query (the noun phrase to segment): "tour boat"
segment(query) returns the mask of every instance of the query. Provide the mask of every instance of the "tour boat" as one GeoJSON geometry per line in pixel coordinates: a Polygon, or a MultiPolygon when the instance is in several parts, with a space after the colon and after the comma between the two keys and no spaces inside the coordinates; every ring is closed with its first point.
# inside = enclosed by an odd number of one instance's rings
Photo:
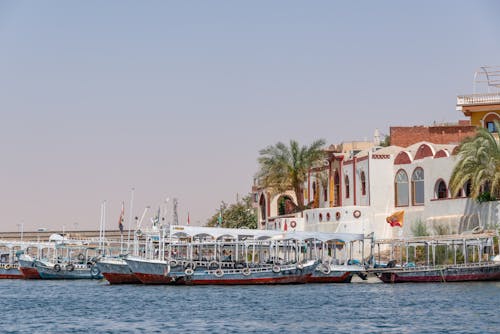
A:
{"type": "Polygon", "coordinates": [[[377,267],[370,269],[385,283],[424,282],[495,281],[500,280],[500,258],[494,254],[494,238],[497,233],[491,232],[484,233],[443,236],[420,237],[402,240],[376,241],[377,244],[390,242],[391,246],[390,254],[395,256],[383,267],[377,267]],[[403,262],[403,253],[405,253],[406,261],[411,258],[412,248],[414,253],[413,257],[417,259],[417,247],[422,249],[425,259],[425,263],[403,262]],[[399,260],[402,265],[396,262],[399,247],[399,260]],[[440,254],[437,249],[441,250],[440,254]]]}
{"type": "Polygon", "coordinates": [[[111,284],[129,284],[142,283],[137,277],[131,270],[127,263],[123,258],[117,257],[105,257],[100,259],[96,263],[96,265],[106,280],[111,284]]]}
{"type": "Polygon", "coordinates": [[[395,268],[386,268],[378,269],[377,276],[385,283],[421,282],[447,282],[470,281],[496,281],[500,280],[500,262],[487,261],[489,262],[451,265],[422,266],[395,268]]]}

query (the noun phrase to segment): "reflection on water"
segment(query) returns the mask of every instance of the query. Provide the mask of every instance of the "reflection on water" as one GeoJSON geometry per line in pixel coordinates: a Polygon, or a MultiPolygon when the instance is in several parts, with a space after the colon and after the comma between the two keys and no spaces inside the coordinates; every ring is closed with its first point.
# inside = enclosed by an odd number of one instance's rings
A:
{"type": "Polygon", "coordinates": [[[338,332],[387,333],[498,333],[500,328],[499,304],[500,300],[500,282],[428,284],[333,284],[274,286],[205,286],[195,287],[173,286],[110,286],[104,281],[42,281],[0,280],[0,289],[2,322],[1,331],[5,333],[61,332],[85,333],[90,332],[123,333],[196,332],[221,333],[329,333],[338,332]]]}

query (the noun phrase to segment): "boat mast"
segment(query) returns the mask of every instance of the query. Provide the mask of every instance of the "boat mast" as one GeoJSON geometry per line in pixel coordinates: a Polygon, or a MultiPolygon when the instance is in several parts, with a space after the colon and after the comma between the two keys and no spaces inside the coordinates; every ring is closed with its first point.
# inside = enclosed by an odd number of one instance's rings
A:
{"type": "Polygon", "coordinates": [[[128,228],[127,247],[127,255],[129,252],[131,235],[131,228],[133,216],[133,209],[134,193],[135,189],[133,186],[131,190],[130,206],[130,210],[128,224],[128,228]]]}

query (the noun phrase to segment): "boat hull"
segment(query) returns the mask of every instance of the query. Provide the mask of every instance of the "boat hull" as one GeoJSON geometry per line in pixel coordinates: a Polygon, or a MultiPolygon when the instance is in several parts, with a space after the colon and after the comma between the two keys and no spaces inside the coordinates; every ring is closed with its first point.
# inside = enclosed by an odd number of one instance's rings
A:
{"type": "Polygon", "coordinates": [[[271,284],[302,284],[307,283],[315,267],[315,264],[310,264],[299,269],[294,266],[290,267],[285,267],[274,270],[275,268],[257,268],[218,270],[208,270],[196,271],[190,276],[185,275],[182,279],[183,283],[187,285],[248,285],[271,284]],[[244,270],[249,270],[245,276],[244,270]]]}
{"type": "Polygon", "coordinates": [[[125,259],[125,260],[130,269],[137,278],[144,284],[171,284],[178,283],[178,278],[182,276],[183,272],[179,271],[178,273],[174,270],[178,267],[180,271],[182,268],[178,266],[171,269],[166,261],[151,261],[142,259],[130,258],[125,259]]]}
{"type": "Polygon", "coordinates": [[[357,273],[363,272],[365,269],[359,266],[349,265],[319,264],[308,279],[307,282],[310,283],[350,283],[354,274],[357,273]]]}
{"type": "Polygon", "coordinates": [[[13,266],[15,267],[8,268],[8,269],[4,267],[0,268],[0,279],[21,279],[23,278],[23,274],[20,271],[17,266],[13,266]]]}
{"type": "Polygon", "coordinates": [[[127,264],[124,260],[119,260],[113,259],[111,262],[105,259],[96,263],[96,265],[99,269],[106,280],[111,284],[136,284],[141,282],[137,277],[130,269],[127,264]]]}
{"type": "Polygon", "coordinates": [[[379,273],[379,278],[385,283],[400,283],[411,282],[415,283],[426,282],[453,282],[476,281],[496,281],[500,280],[500,263],[495,265],[488,265],[468,267],[448,267],[429,269],[418,269],[383,272],[379,273]]]}
{"type": "Polygon", "coordinates": [[[98,267],[86,268],[76,268],[71,271],[64,269],[57,271],[53,267],[49,267],[41,265],[37,265],[36,267],[39,273],[41,279],[48,279],[52,280],[65,279],[71,280],[78,279],[102,279],[103,277],[100,271],[93,269],[98,267]]]}
{"type": "Polygon", "coordinates": [[[20,257],[19,262],[19,269],[22,274],[24,279],[41,279],[41,278],[37,269],[34,264],[34,261],[22,260],[20,257]]]}

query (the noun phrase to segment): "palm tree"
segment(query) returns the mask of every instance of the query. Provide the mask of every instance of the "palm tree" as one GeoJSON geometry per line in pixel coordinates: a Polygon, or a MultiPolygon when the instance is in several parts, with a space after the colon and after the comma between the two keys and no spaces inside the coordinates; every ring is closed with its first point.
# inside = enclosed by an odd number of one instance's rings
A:
{"type": "Polygon", "coordinates": [[[284,143],[280,142],[273,146],[269,146],[259,152],[261,156],[257,159],[260,165],[260,170],[257,174],[261,186],[268,188],[273,193],[280,193],[291,190],[295,193],[297,200],[297,206],[299,210],[304,210],[304,184],[307,179],[309,169],[325,158],[325,152],[323,148],[325,141],[322,139],[314,141],[310,146],[304,146],[300,147],[297,141],[291,139],[288,147],[284,143]]]}
{"type": "MultiPolygon", "coordinates": [[[[496,137],[485,128],[479,128],[475,136],[467,139],[461,144],[458,151],[459,160],[454,169],[450,181],[451,194],[456,195],[465,184],[470,180],[471,197],[477,198],[483,192],[488,191],[492,194],[498,194],[500,191],[500,143],[496,137]]],[[[495,122],[495,129],[500,130],[499,122],[495,122]]]]}

